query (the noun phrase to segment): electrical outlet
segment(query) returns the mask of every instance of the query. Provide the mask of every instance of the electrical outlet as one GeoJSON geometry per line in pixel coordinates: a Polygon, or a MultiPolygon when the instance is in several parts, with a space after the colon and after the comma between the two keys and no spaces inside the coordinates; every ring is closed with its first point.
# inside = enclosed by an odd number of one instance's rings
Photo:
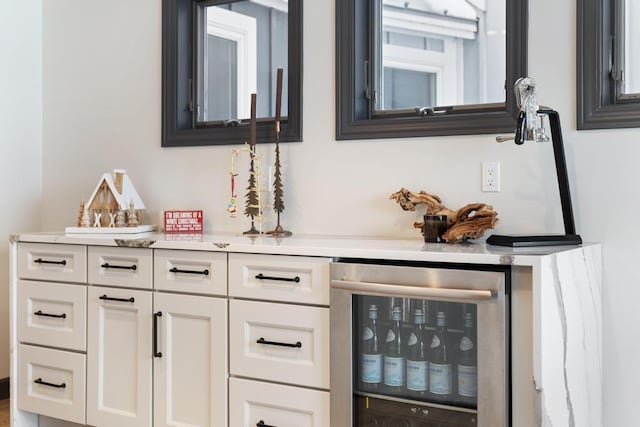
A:
{"type": "Polygon", "coordinates": [[[500,192],[500,162],[494,161],[483,161],[482,164],[482,192],[500,192]]]}

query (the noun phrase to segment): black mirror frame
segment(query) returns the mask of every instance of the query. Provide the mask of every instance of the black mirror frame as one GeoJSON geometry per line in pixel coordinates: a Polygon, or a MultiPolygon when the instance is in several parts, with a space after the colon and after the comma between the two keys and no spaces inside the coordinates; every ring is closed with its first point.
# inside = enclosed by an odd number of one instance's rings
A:
{"type": "MultiPolygon", "coordinates": [[[[178,85],[179,67],[193,71],[192,51],[178,59],[179,39],[178,20],[185,21],[184,16],[179,16],[179,3],[188,4],[189,10],[197,0],[163,0],[162,5],[162,141],[162,147],[176,147],[241,144],[249,140],[249,126],[224,127],[219,125],[200,125],[196,126],[192,123],[191,127],[178,127],[178,109],[179,99],[189,98],[188,78],[178,85]]],[[[281,123],[280,142],[299,142],[302,138],[302,105],[303,21],[302,0],[295,0],[289,3],[288,20],[288,115],[281,123]]],[[[273,120],[258,120],[257,131],[257,143],[275,142],[275,135],[273,120]]],[[[186,22],[194,22],[187,17],[186,22]]],[[[189,27],[189,35],[193,31],[189,27]]],[[[192,44],[187,49],[192,50],[192,44]]]]}
{"type": "Polygon", "coordinates": [[[609,74],[612,54],[611,36],[614,31],[613,0],[577,0],[577,130],[628,128],[640,127],[640,100],[635,99],[627,102],[618,102],[609,74]]]}
{"type": "Polygon", "coordinates": [[[517,79],[527,74],[528,0],[507,0],[506,24],[507,34],[506,47],[507,51],[505,105],[497,108],[490,104],[474,106],[455,114],[445,114],[427,117],[412,117],[366,118],[355,94],[365,92],[364,83],[356,82],[354,76],[361,76],[366,71],[355,62],[362,61],[370,55],[367,37],[356,29],[365,24],[366,18],[356,17],[356,10],[364,6],[355,4],[359,2],[368,2],[372,0],[336,0],[336,140],[395,138],[498,133],[514,131],[518,112],[513,93],[513,85],[517,79]]]}

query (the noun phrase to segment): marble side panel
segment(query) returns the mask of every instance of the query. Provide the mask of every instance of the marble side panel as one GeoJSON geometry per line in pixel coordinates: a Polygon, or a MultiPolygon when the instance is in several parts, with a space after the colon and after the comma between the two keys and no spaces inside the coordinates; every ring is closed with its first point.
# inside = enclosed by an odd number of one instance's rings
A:
{"type": "Polygon", "coordinates": [[[534,376],[540,405],[541,425],[550,427],[569,426],[587,426],[600,427],[602,423],[602,331],[600,247],[583,247],[541,258],[538,274],[534,274],[534,316],[538,321],[534,321],[536,358],[534,362],[534,376]]]}

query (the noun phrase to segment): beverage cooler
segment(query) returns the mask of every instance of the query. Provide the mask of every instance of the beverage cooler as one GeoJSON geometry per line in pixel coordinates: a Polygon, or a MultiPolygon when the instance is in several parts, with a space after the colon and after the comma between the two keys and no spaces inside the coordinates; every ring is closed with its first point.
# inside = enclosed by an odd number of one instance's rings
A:
{"type": "Polygon", "coordinates": [[[354,261],[333,263],[331,270],[331,427],[497,427],[510,425],[509,364],[509,269],[497,266],[489,271],[482,267],[411,264],[397,265],[381,265],[354,261]]]}

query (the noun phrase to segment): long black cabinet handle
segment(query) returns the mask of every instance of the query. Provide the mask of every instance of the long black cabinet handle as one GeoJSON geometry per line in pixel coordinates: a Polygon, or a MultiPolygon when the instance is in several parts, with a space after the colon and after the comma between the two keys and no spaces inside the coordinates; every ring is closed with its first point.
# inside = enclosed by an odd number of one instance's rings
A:
{"type": "Polygon", "coordinates": [[[33,261],[34,263],[43,264],[50,264],[61,265],[65,266],[67,262],[65,261],[67,260],[57,261],[44,260],[41,258],[39,258],[33,261]]]}
{"type": "Polygon", "coordinates": [[[256,427],[276,427],[271,425],[265,424],[263,420],[260,420],[256,425],[256,427]]]}
{"type": "Polygon", "coordinates": [[[133,270],[133,271],[137,270],[137,265],[126,266],[114,265],[110,265],[109,263],[105,263],[101,265],[101,268],[110,269],[122,269],[133,270]]]}
{"type": "Polygon", "coordinates": [[[40,310],[37,311],[32,314],[39,316],[49,317],[54,318],[60,318],[64,319],[67,317],[66,313],[60,314],[61,315],[45,313],[40,310]]]}
{"type": "Polygon", "coordinates": [[[268,280],[279,281],[292,282],[299,283],[300,281],[300,277],[298,276],[293,277],[295,278],[278,277],[270,276],[266,276],[261,273],[255,276],[256,279],[261,280],[268,280]]]}
{"type": "Polygon", "coordinates": [[[108,297],[106,294],[101,296],[100,295],[99,299],[107,301],[111,301],[128,302],[133,303],[135,302],[135,298],[133,297],[126,299],[128,298],[116,298],[108,297]]]}
{"type": "Polygon", "coordinates": [[[66,388],[66,383],[56,384],[51,383],[43,381],[42,378],[36,378],[38,379],[34,380],[34,383],[51,387],[58,388],[66,388]]]}
{"type": "Polygon", "coordinates": [[[175,267],[168,270],[172,273],[177,273],[194,274],[198,274],[206,276],[210,275],[209,274],[209,270],[207,269],[201,271],[193,270],[183,270],[175,267]]]}
{"type": "Polygon", "coordinates": [[[153,318],[153,353],[154,357],[158,358],[162,358],[162,352],[158,352],[158,319],[163,315],[161,311],[154,313],[153,318]]]}
{"type": "Polygon", "coordinates": [[[303,344],[299,341],[295,343],[284,343],[280,342],[268,341],[261,337],[256,341],[258,344],[267,345],[280,346],[284,347],[301,348],[303,344]]]}

